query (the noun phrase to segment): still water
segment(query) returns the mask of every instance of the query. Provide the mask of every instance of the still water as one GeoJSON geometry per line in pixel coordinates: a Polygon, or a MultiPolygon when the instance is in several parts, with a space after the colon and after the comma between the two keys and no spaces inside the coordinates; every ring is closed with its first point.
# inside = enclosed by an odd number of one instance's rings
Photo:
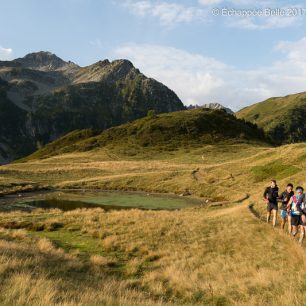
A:
{"type": "MultiPolygon", "coordinates": [[[[198,200],[168,195],[161,195],[141,193],[121,192],[103,192],[105,191],[89,192],[66,191],[64,192],[54,192],[43,194],[39,194],[28,197],[28,196],[19,198],[11,201],[8,205],[13,209],[31,210],[35,208],[41,208],[46,209],[57,208],[66,211],[73,210],[79,208],[94,208],[99,207],[108,210],[130,209],[133,208],[159,210],[171,210],[200,205],[198,200]]],[[[5,205],[1,202],[0,206],[5,205]]]]}

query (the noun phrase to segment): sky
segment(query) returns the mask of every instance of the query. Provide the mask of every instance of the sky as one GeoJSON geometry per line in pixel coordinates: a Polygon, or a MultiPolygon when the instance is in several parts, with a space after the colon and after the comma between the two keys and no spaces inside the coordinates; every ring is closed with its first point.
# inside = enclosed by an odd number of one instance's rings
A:
{"type": "Polygon", "coordinates": [[[23,56],[31,52],[50,51],[65,60],[70,60],[82,66],[89,65],[99,60],[124,58],[129,60],[147,76],[154,78],[163,83],[176,92],[185,105],[217,102],[236,111],[243,107],[273,96],[281,96],[306,90],[306,0],[167,0],[0,0],[0,60],[9,60],[23,56]]]}

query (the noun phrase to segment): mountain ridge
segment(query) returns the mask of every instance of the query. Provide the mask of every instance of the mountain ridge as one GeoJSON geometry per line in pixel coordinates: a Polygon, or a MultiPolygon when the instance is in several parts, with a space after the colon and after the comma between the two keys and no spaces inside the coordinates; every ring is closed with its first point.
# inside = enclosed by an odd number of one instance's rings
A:
{"type": "Polygon", "coordinates": [[[158,113],[175,111],[185,109],[183,103],[173,91],[161,83],[142,74],[130,61],[122,59],[111,61],[107,60],[99,61],[89,66],[81,67],[69,61],[65,61],[50,52],[41,51],[10,61],[0,61],[0,89],[1,93],[0,110],[3,116],[10,116],[10,112],[16,113],[18,118],[24,118],[16,126],[17,131],[6,134],[8,122],[0,135],[0,158],[4,163],[31,153],[41,146],[75,129],[93,128],[100,130],[145,116],[150,109],[158,113]],[[15,145],[25,141],[30,144],[26,149],[19,148],[17,155],[15,145]],[[15,106],[7,107],[8,103],[15,106]]]}
{"type": "Polygon", "coordinates": [[[52,71],[60,69],[63,69],[64,67],[71,66],[80,67],[74,63],[70,61],[67,62],[63,60],[56,55],[48,51],[38,51],[40,52],[36,52],[30,53],[21,58],[16,58],[18,59],[13,60],[13,62],[20,64],[20,67],[25,68],[38,70],[45,71],[52,71]]]}
{"type": "Polygon", "coordinates": [[[201,147],[208,144],[226,143],[230,142],[235,143],[244,143],[251,142],[264,143],[266,140],[262,131],[257,126],[228,114],[222,110],[216,110],[205,108],[199,108],[155,115],[153,114],[118,126],[112,127],[101,132],[90,130],[82,130],[74,131],[66,135],[47,145],[21,161],[39,158],[44,158],[65,153],[90,151],[108,147],[113,151],[121,151],[128,152],[127,155],[140,155],[145,151],[151,158],[156,152],[165,151],[174,151],[184,148],[201,147]]]}

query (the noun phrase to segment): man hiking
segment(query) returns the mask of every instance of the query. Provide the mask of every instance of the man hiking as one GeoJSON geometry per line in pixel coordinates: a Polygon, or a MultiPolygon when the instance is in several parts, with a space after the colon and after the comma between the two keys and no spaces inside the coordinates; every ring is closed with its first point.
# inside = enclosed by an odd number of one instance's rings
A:
{"type": "Polygon", "coordinates": [[[264,192],[263,196],[265,201],[267,205],[267,223],[270,223],[271,211],[273,215],[273,226],[274,228],[276,224],[278,205],[277,201],[278,195],[278,187],[275,180],[271,180],[270,187],[267,187],[264,192]]]}
{"type": "Polygon", "coordinates": [[[291,231],[290,218],[288,215],[287,210],[288,210],[287,206],[291,198],[294,194],[293,189],[293,184],[289,183],[290,184],[287,184],[286,190],[282,193],[278,199],[278,200],[281,204],[280,210],[281,222],[281,228],[284,230],[287,219],[288,221],[288,228],[290,233],[291,231]]]}
{"type": "Polygon", "coordinates": [[[288,212],[290,213],[291,219],[291,223],[292,229],[291,234],[294,238],[298,231],[299,226],[300,228],[300,237],[299,242],[302,243],[304,236],[304,228],[301,223],[302,208],[303,198],[303,187],[298,187],[297,186],[296,191],[294,195],[293,195],[288,203],[288,212]]]}

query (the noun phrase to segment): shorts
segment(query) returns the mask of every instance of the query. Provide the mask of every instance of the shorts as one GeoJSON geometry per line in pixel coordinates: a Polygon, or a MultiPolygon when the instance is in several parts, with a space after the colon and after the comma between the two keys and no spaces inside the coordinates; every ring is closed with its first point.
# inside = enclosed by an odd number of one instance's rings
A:
{"type": "Polygon", "coordinates": [[[301,223],[301,217],[302,216],[298,215],[291,214],[291,225],[294,226],[299,226],[301,223]]]}
{"type": "Polygon", "coordinates": [[[288,216],[288,214],[286,210],[282,210],[281,208],[280,213],[280,215],[282,219],[286,219],[288,216]]]}
{"type": "Polygon", "coordinates": [[[267,205],[267,211],[270,212],[273,210],[278,210],[278,205],[274,203],[270,203],[270,201],[267,205]]]}
{"type": "Polygon", "coordinates": [[[301,225],[306,227],[306,215],[304,214],[301,216],[300,222],[300,226],[301,225]],[[305,223],[304,221],[303,223],[303,217],[302,216],[304,216],[305,223]]]}

